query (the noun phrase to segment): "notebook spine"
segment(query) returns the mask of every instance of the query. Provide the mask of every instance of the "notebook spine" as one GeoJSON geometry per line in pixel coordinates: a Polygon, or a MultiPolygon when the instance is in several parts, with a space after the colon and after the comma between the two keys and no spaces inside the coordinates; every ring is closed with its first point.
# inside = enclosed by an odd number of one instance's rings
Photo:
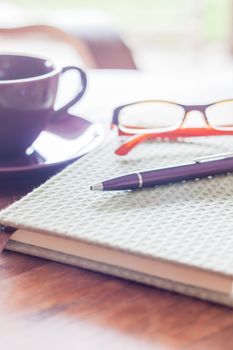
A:
{"type": "Polygon", "coordinates": [[[4,225],[2,224],[0,224],[0,233],[13,234],[17,229],[13,227],[4,225]]]}
{"type": "Polygon", "coordinates": [[[7,226],[0,224],[0,254],[3,251],[7,243],[13,234],[16,230],[16,229],[10,226],[7,226]]]}

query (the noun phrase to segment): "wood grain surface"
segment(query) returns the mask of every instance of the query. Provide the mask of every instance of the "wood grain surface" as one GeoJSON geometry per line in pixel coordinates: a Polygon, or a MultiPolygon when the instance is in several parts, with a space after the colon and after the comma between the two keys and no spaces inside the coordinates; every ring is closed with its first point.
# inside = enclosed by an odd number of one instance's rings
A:
{"type": "MultiPolygon", "coordinates": [[[[184,349],[189,350],[215,349],[233,350],[233,310],[217,305],[197,300],[176,294],[97,273],[11,252],[4,251],[0,257],[0,350],[23,349],[102,349],[119,349],[123,350],[132,349],[184,349]]],[[[0,204],[3,208],[29,191],[35,185],[2,186],[0,193],[0,204]]]]}

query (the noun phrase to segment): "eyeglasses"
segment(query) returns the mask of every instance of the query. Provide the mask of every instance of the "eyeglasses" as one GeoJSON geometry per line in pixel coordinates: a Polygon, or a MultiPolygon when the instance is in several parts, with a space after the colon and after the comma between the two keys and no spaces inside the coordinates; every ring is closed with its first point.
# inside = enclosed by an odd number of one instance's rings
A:
{"type": "Polygon", "coordinates": [[[150,139],[163,138],[176,139],[182,137],[192,137],[224,135],[233,135],[233,99],[228,99],[205,105],[185,105],[169,101],[158,100],[142,101],[137,102],[117,107],[113,112],[112,127],[116,126],[118,129],[118,134],[132,136],[130,140],[120,146],[115,152],[117,155],[126,155],[135,147],[140,143],[150,139]],[[201,115],[204,122],[204,126],[196,125],[193,127],[188,126],[188,117],[191,111],[197,111],[201,115]]]}

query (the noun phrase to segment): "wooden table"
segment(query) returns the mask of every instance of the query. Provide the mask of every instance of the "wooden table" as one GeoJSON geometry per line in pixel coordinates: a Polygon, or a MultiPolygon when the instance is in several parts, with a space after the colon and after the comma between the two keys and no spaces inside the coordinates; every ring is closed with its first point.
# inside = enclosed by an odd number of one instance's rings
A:
{"type": "MultiPolygon", "coordinates": [[[[184,349],[189,350],[216,349],[233,350],[233,310],[220,306],[150,287],[108,276],[40,259],[5,251],[0,257],[0,350],[51,349],[106,349],[110,350],[115,349],[184,349]]],[[[29,184],[17,185],[16,186],[0,187],[0,208],[4,207],[30,190],[34,186],[29,184]]]]}

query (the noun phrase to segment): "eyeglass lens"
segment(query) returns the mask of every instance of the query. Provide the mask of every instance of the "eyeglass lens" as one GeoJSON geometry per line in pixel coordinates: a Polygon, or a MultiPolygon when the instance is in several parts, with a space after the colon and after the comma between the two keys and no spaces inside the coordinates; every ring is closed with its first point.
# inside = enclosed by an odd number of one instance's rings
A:
{"type": "MultiPolygon", "coordinates": [[[[177,129],[181,125],[185,115],[185,108],[177,104],[164,101],[151,101],[147,102],[137,103],[123,107],[119,114],[119,127],[131,131],[129,132],[150,131],[157,131],[165,129],[177,129]]],[[[233,100],[218,102],[206,108],[205,113],[209,123],[214,129],[233,129],[233,100]]]]}
{"type": "Polygon", "coordinates": [[[223,129],[228,130],[233,129],[233,101],[222,101],[224,102],[219,102],[210,106],[206,109],[206,116],[211,126],[217,129],[223,129]]]}

